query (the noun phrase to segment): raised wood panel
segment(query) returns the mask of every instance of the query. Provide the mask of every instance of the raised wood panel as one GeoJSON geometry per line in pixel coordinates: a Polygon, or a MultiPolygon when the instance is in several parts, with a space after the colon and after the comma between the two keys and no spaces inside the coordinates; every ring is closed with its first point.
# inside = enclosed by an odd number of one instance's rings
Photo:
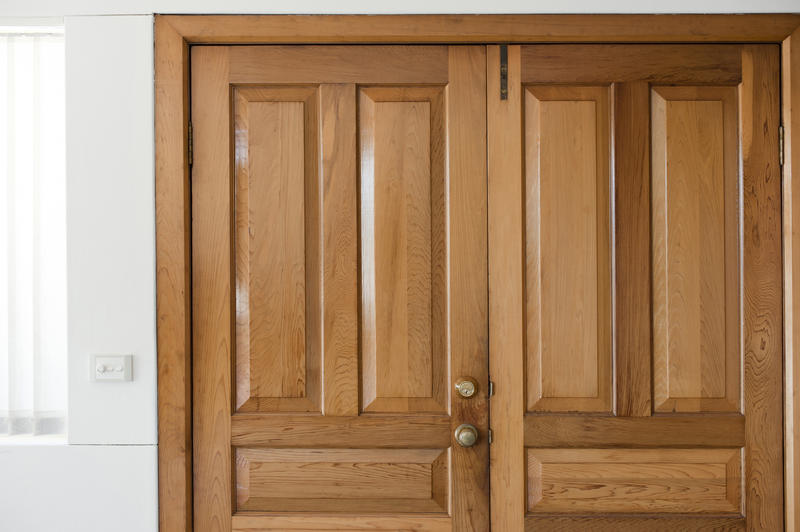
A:
{"type": "Polygon", "coordinates": [[[359,99],[361,186],[361,303],[362,389],[363,410],[367,412],[428,412],[443,413],[447,411],[447,330],[445,149],[446,147],[443,87],[361,88],[359,99]]]}
{"type": "Polygon", "coordinates": [[[236,88],[234,95],[235,204],[236,330],[235,357],[236,377],[236,411],[321,411],[321,314],[318,152],[318,89],[314,87],[279,87],[275,88],[236,88]]]}
{"type": "Polygon", "coordinates": [[[236,448],[235,452],[237,509],[248,511],[332,512],[367,513],[381,512],[446,513],[449,502],[449,451],[440,449],[403,450],[399,449],[268,449],[236,448]]]}
{"type": "Polygon", "coordinates": [[[708,416],[701,417],[689,415],[678,416],[632,417],[545,416],[529,415],[525,416],[524,431],[524,444],[528,447],[573,447],[580,448],[603,447],[631,447],[652,448],[672,446],[677,447],[741,447],[745,445],[745,416],[708,416]]]}
{"type": "Polygon", "coordinates": [[[742,450],[736,449],[529,449],[527,453],[528,493],[528,512],[649,513],[709,513],[742,515],[742,450]]]}
{"type": "Polygon", "coordinates": [[[607,87],[528,86],[525,92],[526,238],[527,410],[534,411],[610,412],[612,403],[610,212],[610,135],[609,92],[607,87]]]}
{"type": "Polygon", "coordinates": [[[656,87],[652,89],[653,269],[653,357],[654,409],[658,412],[695,412],[736,411],[740,409],[739,241],[737,88],[733,87],[656,87]]]}

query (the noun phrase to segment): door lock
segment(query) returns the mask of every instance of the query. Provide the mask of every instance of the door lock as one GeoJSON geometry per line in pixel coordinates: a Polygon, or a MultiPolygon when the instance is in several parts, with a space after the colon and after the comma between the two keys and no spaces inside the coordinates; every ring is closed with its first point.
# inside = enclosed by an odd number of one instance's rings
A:
{"type": "Polygon", "coordinates": [[[455,429],[455,440],[463,447],[471,447],[478,441],[478,430],[474,425],[468,424],[462,424],[455,429]]]}
{"type": "Polygon", "coordinates": [[[476,393],[477,389],[477,384],[475,380],[470,377],[461,377],[456,381],[455,388],[460,395],[465,398],[470,398],[476,393]]]}

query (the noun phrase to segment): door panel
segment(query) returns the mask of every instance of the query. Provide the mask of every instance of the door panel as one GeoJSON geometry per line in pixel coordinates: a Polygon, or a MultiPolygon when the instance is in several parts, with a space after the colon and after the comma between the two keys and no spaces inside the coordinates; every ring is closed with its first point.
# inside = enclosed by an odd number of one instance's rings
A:
{"type": "Polygon", "coordinates": [[[654,411],[659,412],[740,412],[739,274],[738,135],[737,89],[733,87],[653,87],[651,95],[652,125],[653,353],[654,411]]]}
{"type": "Polygon", "coordinates": [[[609,173],[609,92],[607,87],[528,86],[524,92],[527,134],[525,139],[526,197],[526,244],[527,410],[547,412],[610,412],[612,404],[611,318],[609,173]]]}
{"type": "Polygon", "coordinates": [[[780,187],[776,146],[778,119],[778,50],[775,46],[695,45],[508,46],[508,99],[499,97],[500,47],[488,47],[491,374],[498,391],[491,404],[495,440],[491,452],[493,528],[500,530],[690,530],[723,529],[778,530],[782,528],[781,452],[780,187]]]}
{"type": "Polygon", "coordinates": [[[193,209],[195,530],[377,529],[488,530],[488,407],[485,114],[485,47],[318,46],[213,47],[192,48],[192,118],[196,144],[192,179],[193,209]],[[477,426],[478,442],[469,448],[456,445],[452,433],[463,422],[477,426]],[[468,399],[454,394],[454,382],[463,375],[476,379],[479,393],[468,399]]]}
{"type": "Polygon", "coordinates": [[[236,165],[235,216],[236,310],[235,411],[240,412],[321,412],[321,352],[319,319],[322,295],[315,278],[320,262],[319,249],[308,243],[319,242],[319,189],[317,181],[317,144],[313,136],[318,118],[318,90],[313,87],[282,87],[273,89],[235,88],[233,98],[236,165]]]}
{"type": "Polygon", "coordinates": [[[479,46],[205,46],[191,48],[194,157],[192,172],[194,519],[195,530],[489,530],[502,530],[781,530],[782,523],[780,182],[777,163],[778,83],[777,47],[766,45],[509,45],[506,99],[500,93],[500,46],[479,46]],[[473,447],[458,446],[453,433],[462,423],[474,424],[480,436],[473,447]],[[463,376],[475,379],[477,394],[463,398],[454,386],[463,376]],[[489,369],[496,392],[491,400],[493,440],[489,457],[489,369]]]}
{"type": "Polygon", "coordinates": [[[359,89],[361,183],[361,317],[363,412],[416,412],[447,413],[449,397],[447,377],[446,232],[446,200],[445,183],[446,145],[444,87],[373,87],[359,89]]]}
{"type": "Polygon", "coordinates": [[[528,449],[527,454],[527,512],[578,513],[709,513],[741,515],[741,489],[742,449],[528,449]]]}

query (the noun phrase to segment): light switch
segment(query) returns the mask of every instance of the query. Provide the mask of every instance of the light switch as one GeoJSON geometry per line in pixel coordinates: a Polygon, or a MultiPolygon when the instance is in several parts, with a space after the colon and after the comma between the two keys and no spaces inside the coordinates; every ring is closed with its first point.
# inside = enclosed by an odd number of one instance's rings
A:
{"type": "Polygon", "coordinates": [[[123,382],[132,380],[132,355],[98,355],[91,355],[90,368],[90,380],[101,382],[123,382]]]}

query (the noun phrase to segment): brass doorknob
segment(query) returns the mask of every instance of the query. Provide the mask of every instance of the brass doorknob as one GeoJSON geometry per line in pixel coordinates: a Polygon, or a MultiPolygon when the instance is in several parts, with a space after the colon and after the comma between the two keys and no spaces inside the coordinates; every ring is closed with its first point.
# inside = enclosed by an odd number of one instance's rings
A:
{"type": "Polygon", "coordinates": [[[470,424],[462,424],[455,429],[455,440],[463,447],[471,447],[478,441],[478,431],[476,427],[470,424]]]}
{"type": "Polygon", "coordinates": [[[457,391],[462,397],[466,398],[470,398],[476,393],[477,389],[477,384],[473,378],[467,377],[460,377],[456,382],[455,387],[457,391]]]}

